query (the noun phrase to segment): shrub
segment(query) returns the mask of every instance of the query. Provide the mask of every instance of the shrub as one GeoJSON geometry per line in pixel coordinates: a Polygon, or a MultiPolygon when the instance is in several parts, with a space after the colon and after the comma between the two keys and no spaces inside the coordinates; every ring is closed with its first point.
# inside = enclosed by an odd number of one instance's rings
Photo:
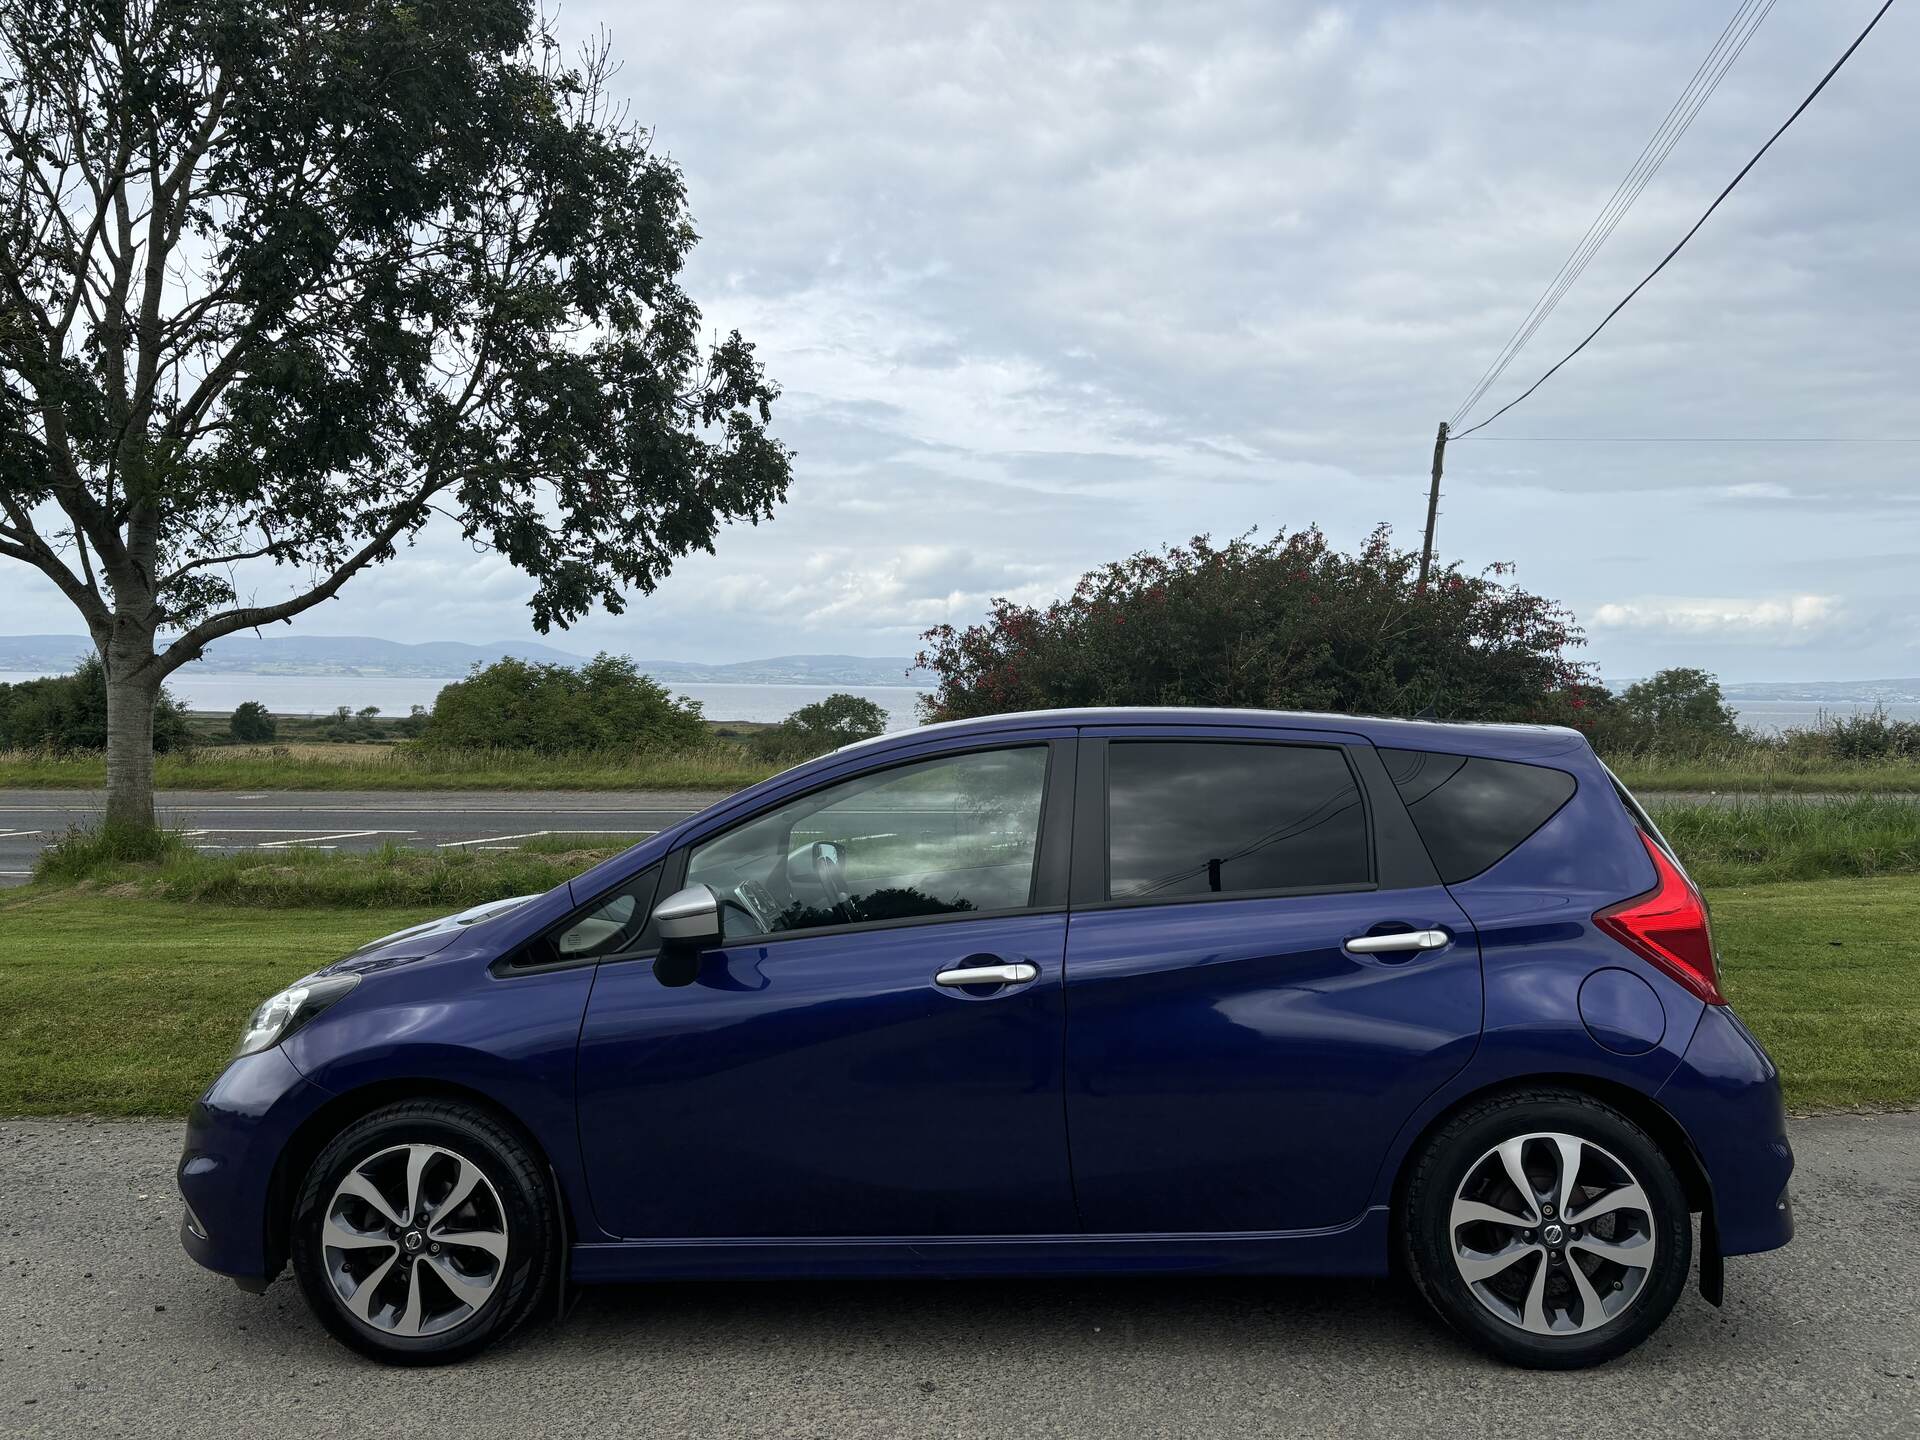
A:
{"type": "Polygon", "coordinates": [[[1041,610],[997,599],[985,624],[931,629],[919,663],[935,671],[939,684],[922,709],[933,720],[1057,706],[1106,705],[1238,706],[1412,715],[1429,708],[1445,719],[1553,719],[1579,723],[1589,671],[1566,654],[1584,639],[1563,607],[1504,582],[1505,566],[1472,577],[1444,567],[1420,593],[1418,552],[1396,549],[1384,525],[1353,555],[1338,552],[1316,528],[1257,541],[1250,533],[1218,546],[1206,538],[1110,564],[1083,577],[1070,596],[1041,610]]]}
{"type": "Polygon", "coordinates": [[[273,740],[277,733],[277,722],[262,702],[249,700],[238,705],[230,717],[229,732],[234,739],[245,742],[264,742],[273,740]]]}
{"type": "Polygon", "coordinates": [[[556,664],[528,662],[510,657],[474,670],[468,678],[441,689],[419,740],[428,747],[507,747],[548,753],[595,748],[671,748],[697,745],[706,739],[698,703],[674,697],[665,687],[638,672],[631,660],[602,653],[578,669],[556,664]]]}
{"type": "Polygon", "coordinates": [[[889,720],[886,711],[873,700],[838,691],[820,701],[801,707],[777,724],[752,735],[750,743],[755,753],[770,760],[811,758],[844,745],[885,732],[889,720]]]}
{"type": "MultiPolygon", "coordinates": [[[[98,657],[87,657],[70,676],[42,678],[0,686],[0,749],[38,749],[56,752],[105,749],[107,730],[106,675],[98,657]]],[[[186,747],[190,742],[185,708],[162,686],[155,708],[153,742],[156,753],[186,747]]]]}

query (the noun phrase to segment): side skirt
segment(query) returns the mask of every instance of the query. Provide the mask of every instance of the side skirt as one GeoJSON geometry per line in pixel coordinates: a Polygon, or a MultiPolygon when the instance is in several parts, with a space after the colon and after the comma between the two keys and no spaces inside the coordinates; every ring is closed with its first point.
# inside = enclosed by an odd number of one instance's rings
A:
{"type": "Polygon", "coordinates": [[[825,1237],[639,1240],[576,1244],[572,1250],[571,1279],[580,1285],[675,1279],[774,1279],[820,1277],[907,1277],[1265,1274],[1375,1276],[1387,1274],[1389,1225],[1386,1207],[1375,1207],[1345,1225],[1312,1230],[1215,1233],[861,1238],[825,1237]]]}

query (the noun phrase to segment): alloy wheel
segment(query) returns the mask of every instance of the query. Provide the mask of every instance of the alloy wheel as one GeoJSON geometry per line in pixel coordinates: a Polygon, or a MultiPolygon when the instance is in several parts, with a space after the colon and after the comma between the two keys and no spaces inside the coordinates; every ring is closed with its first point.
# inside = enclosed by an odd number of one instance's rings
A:
{"type": "Polygon", "coordinates": [[[322,1217],[320,1241],[325,1270],[342,1305],[356,1320],[382,1336],[421,1337],[443,1334],[472,1319],[493,1295],[505,1271],[509,1240],[504,1210],[495,1187],[475,1163],[440,1145],[417,1143],[384,1148],[354,1165],[339,1181],[322,1217]]]}
{"type": "Polygon", "coordinates": [[[1644,1186],[1618,1158],[1595,1143],[1564,1132],[1537,1132],[1504,1140],[1471,1164],[1455,1193],[1448,1224],[1448,1247],[1462,1280],[1488,1312],[1518,1329],[1546,1336],[1571,1336],[1598,1329],[1624,1312],[1644,1290],[1657,1253],[1653,1211],[1644,1186]]]}

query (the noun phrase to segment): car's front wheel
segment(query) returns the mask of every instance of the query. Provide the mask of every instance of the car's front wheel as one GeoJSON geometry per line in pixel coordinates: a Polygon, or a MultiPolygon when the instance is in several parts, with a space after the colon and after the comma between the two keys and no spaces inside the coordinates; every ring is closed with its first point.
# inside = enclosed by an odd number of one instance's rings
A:
{"type": "Polygon", "coordinates": [[[1639,1344],[1666,1318],[1683,1289],[1690,1269],[1692,1234],[1686,1195],[1673,1167],[1650,1136],[1620,1112],[1579,1092],[1542,1089],[1504,1096],[1470,1107],[1444,1125],[1421,1150],[1407,1188],[1402,1233],[1405,1260],[1420,1290],[1443,1318],[1475,1343],[1510,1362],[1534,1368],[1570,1369],[1601,1363],[1639,1344]]]}
{"type": "Polygon", "coordinates": [[[442,1364],[463,1358],[502,1338],[532,1314],[555,1275],[555,1209],[538,1163],[523,1141],[495,1117],[476,1107],[445,1101],[414,1101],[387,1106],[351,1124],[321,1151],[310,1166],[296,1203],[292,1231],[292,1261],[307,1301],[325,1327],[341,1341],[383,1362],[402,1365],[442,1364]]]}

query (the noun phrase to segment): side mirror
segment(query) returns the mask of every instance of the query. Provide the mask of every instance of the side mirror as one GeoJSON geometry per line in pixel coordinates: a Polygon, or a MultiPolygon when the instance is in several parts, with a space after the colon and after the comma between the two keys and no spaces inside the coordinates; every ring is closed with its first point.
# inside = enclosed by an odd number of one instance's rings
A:
{"type": "Polygon", "coordinates": [[[723,936],[719,899],[708,885],[696,884],[681,889],[658,903],[651,912],[660,940],[660,948],[654,964],[654,974],[664,986],[685,986],[695,979],[702,950],[719,942],[723,936]]]}

